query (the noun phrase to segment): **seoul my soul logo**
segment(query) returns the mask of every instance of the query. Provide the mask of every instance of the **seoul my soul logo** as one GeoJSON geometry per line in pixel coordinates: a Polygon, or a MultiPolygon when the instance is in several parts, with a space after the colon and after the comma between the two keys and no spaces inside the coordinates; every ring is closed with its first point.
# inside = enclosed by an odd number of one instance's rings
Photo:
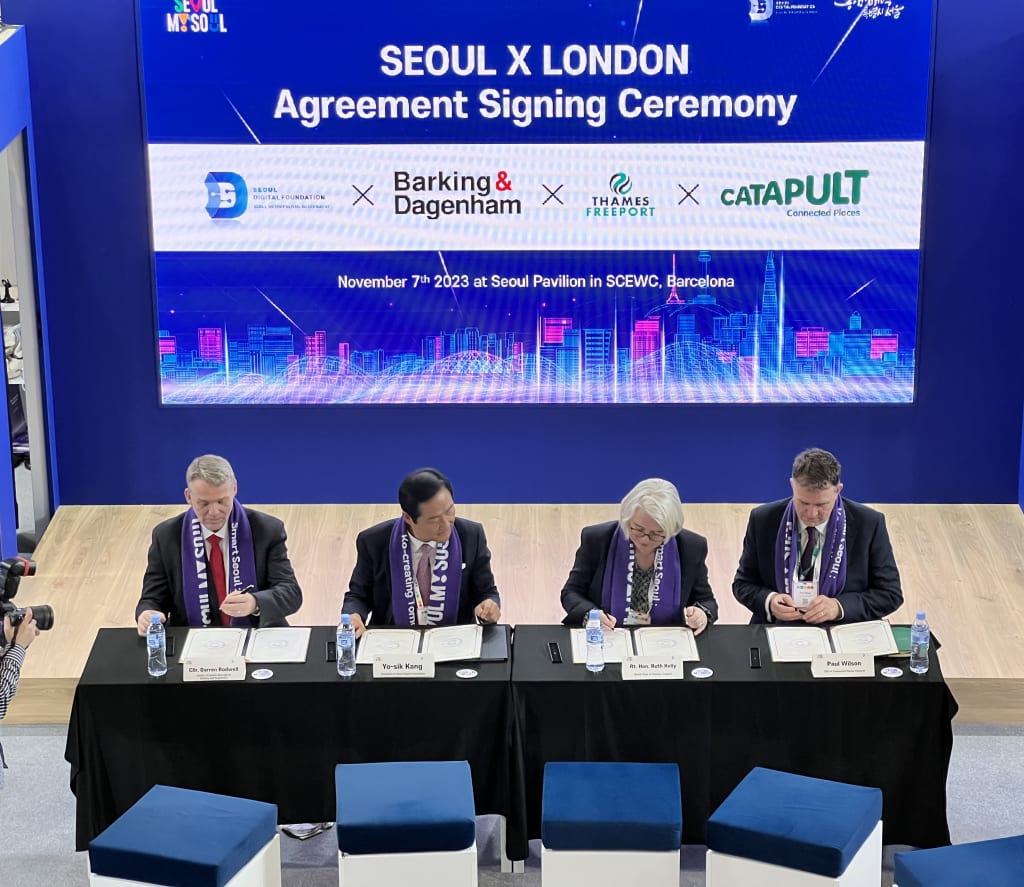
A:
{"type": "Polygon", "coordinates": [[[234,172],[210,172],[205,179],[207,198],[206,209],[211,219],[218,220],[239,218],[248,208],[248,191],[244,179],[234,172]]]}
{"type": "Polygon", "coordinates": [[[592,218],[611,218],[634,219],[644,217],[654,217],[655,209],[649,196],[635,194],[633,181],[626,171],[617,171],[608,179],[608,186],[611,196],[606,194],[590,195],[591,204],[586,207],[585,216],[592,218]]]}
{"type": "Polygon", "coordinates": [[[209,32],[226,33],[227,27],[224,14],[220,12],[217,6],[218,0],[173,0],[173,12],[167,13],[166,18],[166,28],[169,32],[192,33],[205,33],[209,32]]]}

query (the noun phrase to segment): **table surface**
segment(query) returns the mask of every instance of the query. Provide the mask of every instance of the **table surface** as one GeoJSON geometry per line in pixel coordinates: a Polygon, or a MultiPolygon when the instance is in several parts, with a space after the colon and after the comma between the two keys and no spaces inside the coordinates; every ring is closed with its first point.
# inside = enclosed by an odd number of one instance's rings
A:
{"type": "MultiPolygon", "coordinates": [[[[677,762],[682,776],[684,842],[703,843],[706,819],[754,765],[882,788],[885,842],[925,847],[949,843],[944,793],[956,706],[934,653],[928,675],[912,675],[903,660],[878,659],[876,670],[894,663],[905,670],[900,678],[812,679],[808,663],[771,663],[764,626],[715,625],[696,640],[702,661],[687,664],[684,680],[622,681],[620,665],[610,664],[598,675],[572,663],[568,627],[517,625],[509,661],[471,663],[479,676],[465,681],[454,674],[467,663],[438,663],[435,679],[372,679],[372,667],[360,665],[354,678],[340,679],[325,652],[335,633],[332,627],[312,627],[307,662],[249,666],[246,681],[185,683],[175,657],[163,679],[147,677],[145,640],[132,629],[101,629],[75,693],[66,749],[77,806],[76,846],[80,850],[157,782],[277,803],[280,822],[335,820],[333,772],[337,763],[397,760],[469,760],[477,811],[507,816],[509,858],[526,858],[529,838],[539,837],[543,764],[552,760],[677,762]],[[548,642],[559,643],[564,663],[550,662],[548,642]],[[763,668],[749,667],[749,648],[760,648],[763,668]],[[694,666],[710,667],[714,675],[701,681],[690,674],[694,666]],[[261,666],[274,671],[270,680],[254,680],[250,673],[261,666]]],[[[169,629],[179,651],[188,629],[169,629]]],[[[486,629],[510,636],[508,625],[486,629]]]]}
{"type": "Polygon", "coordinates": [[[945,791],[956,704],[942,676],[935,652],[927,675],[911,674],[906,659],[877,658],[875,678],[811,678],[809,663],[772,663],[764,625],[714,625],[696,640],[701,662],[686,663],[684,680],[622,681],[620,664],[609,664],[597,675],[572,662],[569,629],[563,626],[519,626],[515,630],[512,683],[524,763],[524,783],[528,837],[539,837],[543,764],[552,760],[677,762],[681,772],[684,842],[704,843],[706,819],[754,765],[818,777],[882,788],[885,842],[927,847],[949,843],[945,791]],[[558,642],[564,663],[552,664],[547,643],[558,642]],[[905,672],[898,678],[879,677],[880,670],[893,664],[905,672]],[[763,667],[751,669],[749,650],[758,647],[763,667]],[[711,668],[713,676],[699,680],[690,674],[695,667],[711,668]]]}

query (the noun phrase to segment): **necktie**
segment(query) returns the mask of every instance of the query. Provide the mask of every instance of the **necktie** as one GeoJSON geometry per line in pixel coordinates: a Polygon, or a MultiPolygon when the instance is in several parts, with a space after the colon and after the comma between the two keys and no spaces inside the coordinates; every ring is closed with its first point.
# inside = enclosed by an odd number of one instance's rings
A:
{"type": "Polygon", "coordinates": [[[432,547],[428,545],[423,545],[420,550],[420,559],[417,567],[416,578],[421,598],[424,608],[429,600],[431,581],[431,555],[433,551],[432,547]]]}
{"type": "MultiPolygon", "coordinates": [[[[223,554],[221,549],[220,538],[212,533],[209,537],[210,547],[209,565],[215,591],[217,596],[218,606],[222,605],[226,595],[226,579],[223,554]]],[[[230,625],[231,617],[222,611],[220,612],[222,625],[230,625]]]]}
{"type": "Polygon", "coordinates": [[[815,527],[812,526],[807,528],[807,539],[801,557],[799,565],[799,578],[804,581],[811,579],[813,575],[813,571],[814,561],[813,554],[816,543],[817,531],[815,527]]]}

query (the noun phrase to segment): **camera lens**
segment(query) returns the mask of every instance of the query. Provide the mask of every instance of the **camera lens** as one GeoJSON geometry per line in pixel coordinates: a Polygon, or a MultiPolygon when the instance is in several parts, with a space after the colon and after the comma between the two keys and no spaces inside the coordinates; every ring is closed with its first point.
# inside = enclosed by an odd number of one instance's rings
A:
{"type": "Polygon", "coordinates": [[[46,631],[52,629],[54,620],[54,612],[52,607],[48,605],[36,605],[31,608],[37,627],[42,631],[46,631]]]}

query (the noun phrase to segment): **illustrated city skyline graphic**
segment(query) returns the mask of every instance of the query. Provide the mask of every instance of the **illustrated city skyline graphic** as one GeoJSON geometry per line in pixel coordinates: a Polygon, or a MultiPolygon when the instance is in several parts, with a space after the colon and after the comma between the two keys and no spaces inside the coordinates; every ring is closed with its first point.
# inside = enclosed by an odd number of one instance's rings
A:
{"type": "Polygon", "coordinates": [[[306,333],[293,325],[246,324],[243,334],[222,325],[158,331],[161,381],[164,403],[568,403],[863,402],[912,402],[916,351],[901,342],[901,330],[867,326],[860,310],[850,309],[841,328],[786,323],[785,256],[779,251],[766,252],[759,298],[752,312],[727,311],[709,286],[711,253],[698,253],[704,285],[681,296],[675,285],[652,296],[626,296],[630,317],[621,321],[617,293],[605,327],[562,310],[537,309],[534,330],[494,332],[466,325],[420,333],[418,351],[354,347],[349,339],[333,334],[329,354],[326,328],[306,333]],[[647,305],[641,316],[634,306],[647,305]]]}

